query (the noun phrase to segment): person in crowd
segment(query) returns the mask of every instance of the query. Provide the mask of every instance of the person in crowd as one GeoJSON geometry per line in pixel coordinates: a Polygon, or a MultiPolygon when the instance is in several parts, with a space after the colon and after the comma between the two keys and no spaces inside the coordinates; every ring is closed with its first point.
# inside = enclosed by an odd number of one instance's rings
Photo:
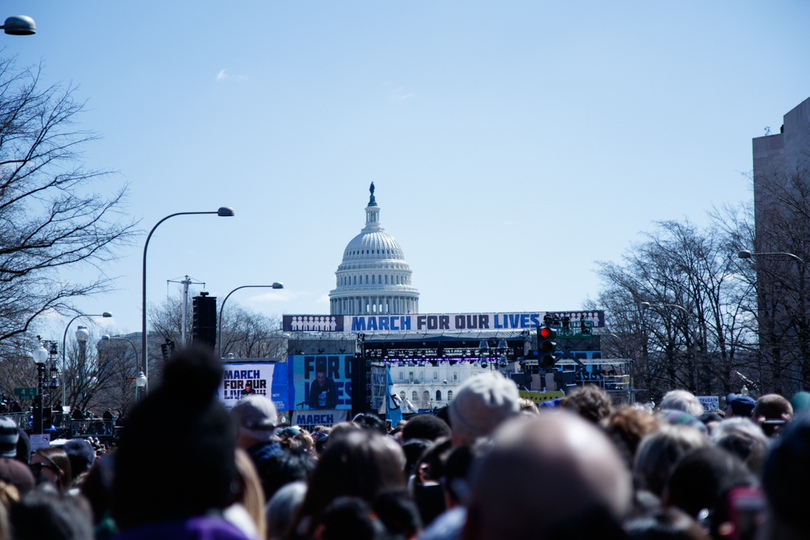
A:
{"type": "Polygon", "coordinates": [[[19,438],[19,430],[17,424],[11,419],[5,416],[0,416],[0,457],[9,458],[15,458],[17,454],[17,446],[19,438]]]}
{"type": "Polygon", "coordinates": [[[257,469],[261,471],[263,461],[281,452],[282,448],[275,432],[277,421],[276,409],[272,401],[262,395],[253,394],[243,397],[231,410],[229,415],[238,428],[237,447],[246,451],[253,461],[257,469]]]}
{"type": "Polygon", "coordinates": [[[251,459],[244,450],[237,448],[236,453],[237,482],[238,486],[235,495],[234,504],[225,509],[223,514],[225,518],[241,529],[249,537],[266,538],[265,498],[263,489],[254,465],[251,459]]]}
{"type": "Polygon", "coordinates": [[[560,401],[560,406],[566,409],[573,411],[592,423],[598,424],[601,420],[609,416],[612,411],[612,403],[609,395],[603,390],[596,385],[589,384],[572,390],[560,401]]]}
{"type": "Polygon", "coordinates": [[[234,502],[234,488],[237,484],[236,449],[237,429],[225,409],[214,397],[223,377],[222,363],[206,348],[192,347],[176,351],[165,365],[162,384],[136,404],[121,435],[115,459],[115,473],[112,486],[112,513],[120,532],[117,540],[182,540],[196,538],[216,538],[220,540],[244,540],[248,538],[241,530],[222,517],[222,511],[234,502]]]}
{"type": "Polygon", "coordinates": [[[299,449],[290,449],[273,455],[262,461],[257,470],[263,489],[266,500],[270,500],[276,492],[286,484],[297,481],[308,481],[314,471],[317,461],[311,454],[299,449]]]}
{"type": "Polygon", "coordinates": [[[381,492],[373,501],[372,510],[382,523],[391,538],[411,539],[416,537],[422,529],[422,525],[418,508],[408,493],[406,489],[395,489],[381,492]]]}
{"type": "Polygon", "coordinates": [[[794,415],[798,415],[802,413],[810,407],[810,392],[804,391],[799,391],[792,396],[790,400],[794,415]]]}
{"type": "Polygon", "coordinates": [[[33,455],[31,459],[30,466],[35,476],[46,480],[52,483],[61,492],[66,492],[71,486],[73,478],[70,460],[68,455],[61,447],[50,447],[48,448],[39,448],[33,455]]]}
{"type": "Polygon", "coordinates": [[[659,409],[667,409],[681,411],[689,414],[695,417],[699,416],[704,412],[704,408],[701,402],[691,393],[685,390],[673,390],[666,393],[659,404],[659,409]]]}
{"type": "Polygon", "coordinates": [[[73,478],[78,478],[82,474],[89,470],[95,460],[96,456],[94,447],[87,441],[83,439],[69,439],[62,447],[67,454],[70,462],[72,474],[73,478]]]}
{"type": "Polygon", "coordinates": [[[405,442],[415,439],[422,439],[430,441],[434,441],[442,437],[450,437],[451,433],[450,426],[443,420],[435,416],[428,414],[421,414],[408,419],[402,430],[402,441],[405,442]]]}
{"type": "Polygon", "coordinates": [[[35,489],[20,500],[20,502],[11,506],[9,514],[13,540],[94,540],[90,507],[86,500],[82,497],[58,493],[53,489],[35,489]]]}
{"type": "Polygon", "coordinates": [[[768,437],[776,437],[784,425],[791,421],[793,417],[793,410],[792,406],[788,400],[779,394],[766,394],[757,399],[752,415],[754,422],[760,426],[768,437]]]}
{"type": "Polygon", "coordinates": [[[663,424],[658,430],[644,437],[638,447],[634,464],[633,473],[636,489],[646,491],[661,499],[669,476],[679,459],[690,450],[709,445],[706,435],[688,426],[663,424]]]}
{"type": "Polygon", "coordinates": [[[506,420],[519,414],[519,393],[516,384],[499,373],[490,371],[468,378],[459,388],[448,408],[452,438],[455,445],[472,444],[479,438],[491,435],[497,427],[506,420]]]}
{"type": "Polygon", "coordinates": [[[718,447],[729,451],[741,459],[752,473],[759,476],[769,445],[769,440],[760,427],[753,423],[749,418],[739,417],[733,417],[718,424],[710,435],[710,441],[718,447]]]}
{"type": "Polygon", "coordinates": [[[639,443],[643,437],[653,432],[658,428],[659,422],[647,408],[627,405],[615,411],[609,416],[601,420],[600,424],[607,434],[613,441],[629,469],[631,470],[639,443]]]}
{"type": "Polygon", "coordinates": [[[767,515],[761,537],[764,540],[796,540],[810,538],[810,514],[807,507],[807,491],[810,481],[810,415],[803,414],[787,426],[781,435],[774,441],[763,467],[762,483],[767,502],[767,515]]]}
{"type": "Polygon", "coordinates": [[[355,429],[339,434],[331,433],[329,444],[316,466],[309,483],[307,494],[293,528],[292,535],[297,538],[308,538],[312,536],[324,518],[325,509],[337,498],[343,496],[358,497],[369,503],[382,491],[406,486],[403,471],[405,457],[400,446],[394,439],[377,434],[374,430],[355,429]]]}
{"type": "Polygon", "coordinates": [[[287,484],[278,489],[273,495],[268,502],[265,510],[267,526],[267,539],[272,540],[281,539],[285,533],[291,526],[293,519],[299,512],[307,491],[307,483],[304,481],[295,481],[287,484]]]}
{"type": "Polygon", "coordinates": [[[555,413],[544,413],[531,418],[522,417],[505,423],[494,435],[492,448],[473,463],[472,483],[466,522],[460,538],[466,540],[499,540],[507,538],[598,538],[625,538],[619,523],[631,507],[632,495],[631,477],[614,446],[597,426],[573,413],[563,410],[555,413]]]}
{"type": "Polygon", "coordinates": [[[21,498],[34,489],[35,485],[35,478],[30,468],[26,465],[12,458],[2,457],[0,460],[0,481],[14,487],[21,498]]]}
{"type": "Polygon", "coordinates": [[[732,418],[736,416],[740,417],[751,418],[756,403],[754,399],[747,395],[730,393],[726,398],[725,418],[728,419],[732,418]]]}
{"type": "Polygon", "coordinates": [[[738,457],[724,449],[711,446],[705,446],[689,451],[678,461],[667,482],[663,500],[663,506],[676,506],[695,519],[705,509],[709,514],[713,513],[719,504],[722,496],[731,486],[756,485],[756,479],[738,457]]]}

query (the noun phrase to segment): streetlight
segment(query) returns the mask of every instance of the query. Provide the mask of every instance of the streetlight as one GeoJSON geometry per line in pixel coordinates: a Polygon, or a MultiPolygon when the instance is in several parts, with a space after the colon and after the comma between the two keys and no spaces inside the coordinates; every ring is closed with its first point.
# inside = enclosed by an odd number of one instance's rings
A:
{"type": "Polygon", "coordinates": [[[134,343],[127,338],[121,337],[112,337],[106,334],[101,336],[102,341],[123,341],[128,343],[133,349],[135,360],[135,365],[138,375],[134,378],[136,391],[135,392],[135,400],[137,403],[138,395],[138,389],[146,387],[146,378],[140,368],[140,364],[138,360],[137,348],[134,343]]]}
{"type": "Polygon", "coordinates": [[[36,33],[36,25],[34,20],[30,17],[23,15],[19,15],[17,16],[12,16],[5,19],[4,25],[0,26],[6,34],[13,35],[32,35],[36,33]]]}
{"type": "Polygon", "coordinates": [[[229,292],[226,296],[221,305],[218,320],[218,327],[219,333],[217,337],[218,345],[218,355],[221,360],[222,357],[221,353],[222,323],[222,315],[226,301],[230,296],[232,294],[238,290],[245,288],[261,288],[284,289],[283,283],[275,282],[271,285],[244,285],[236,288],[229,292]]]}
{"type": "Polygon", "coordinates": [[[66,335],[71,324],[77,319],[83,317],[97,317],[110,318],[114,316],[111,313],[106,311],[101,314],[79,314],[72,318],[67,324],[63,335],[62,350],[62,406],[63,408],[66,404],[65,371],[66,371],[66,335]]]}
{"type": "Polygon", "coordinates": [[[33,430],[34,434],[43,434],[42,423],[43,404],[42,400],[43,384],[43,375],[46,362],[48,358],[48,351],[40,341],[39,347],[33,351],[33,356],[37,371],[38,380],[37,387],[37,393],[34,399],[34,421],[33,430]]]}
{"type": "Polygon", "coordinates": [[[804,260],[800,257],[786,251],[776,251],[769,253],[755,253],[746,249],[745,249],[737,253],[737,257],[741,259],[749,259],[752,257],[766,256],[781,255],[784,257],[789,257],[804,264],[804,260]]]}
{"type": "Polygon", "coordinates": [[[151,230],[148,235],[144,245],[143,255],[142,286],[142,357],[141,359],[144,375],[147,379],[147,383],[144,387],[144,391],[148,394],[148,357],[147,334],[147,295],[146,290],[147,268],[147,251],[150,239],[157,228],[165,221],[173,217],[184,215],[208,215],[215,214],[219,217],[232,217],[235,215],[233,209],[229,207],[220,207],[217,211],[199,212],[180,212],[171,214],[161,219],[151,230]]]}
{"type": "Polygon", "coordinates": [[[643,311],[650,308],[657,308],[670,307],[678,309],[682,311],[689,317],[691,317],[691,313],[684,307],[678,304],[670,303],[652,304],[649,302],[639,302],[639,305],[643,311]]]}

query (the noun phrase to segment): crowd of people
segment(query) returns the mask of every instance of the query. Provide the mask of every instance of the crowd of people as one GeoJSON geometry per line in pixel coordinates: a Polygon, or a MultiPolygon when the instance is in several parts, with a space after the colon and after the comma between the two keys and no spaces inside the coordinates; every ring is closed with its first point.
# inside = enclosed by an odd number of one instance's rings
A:
{"type": "Polygon", "coordinates": [[[213,396],[223,374],[220,362],[203,349],[179,350],[166,365],[162,384],[137,404],[129,416],[117,447],[101,454],[82,438],[33,452],[15,423],[0,416],[0,540],[57,539],[176,540],[351,539],[497,540],[502,539],[810,539],[810,514],[804,509],[810,477],[810,394],[802,392],[788,399],[778,395],[727,395],[724,410],[706,411],[696,397],[683,389],[668,392],[657,405],[614,405],[607,394],[594,385],[576,388],[552,408],[521,398],[515,383],[493,371],[467,379],[447,408],[435,415],[416,415],[388,430],[376,414],[359,415],[351,421],[307,431],[297,426],[281,426],[274,404],[264,396],[250,393],[228,412],[213,396]]]}

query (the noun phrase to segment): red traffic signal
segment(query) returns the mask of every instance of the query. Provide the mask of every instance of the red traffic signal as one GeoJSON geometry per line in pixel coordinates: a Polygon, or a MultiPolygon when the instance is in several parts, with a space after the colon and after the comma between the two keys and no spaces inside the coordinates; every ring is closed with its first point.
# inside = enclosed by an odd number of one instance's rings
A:
{"type": "Polygon", "coordinates": [[[540,366],[547,368],[553,367],[555,362],[554,354],[556,347],[556,341],[557,331],[548,326],[543,326],[538,329],[538,346],[540,366]]]}

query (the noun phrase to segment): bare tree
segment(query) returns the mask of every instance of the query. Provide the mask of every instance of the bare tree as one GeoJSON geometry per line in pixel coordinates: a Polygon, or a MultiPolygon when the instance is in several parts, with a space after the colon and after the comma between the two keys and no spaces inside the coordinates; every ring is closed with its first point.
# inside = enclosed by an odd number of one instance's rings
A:
{"type": "Polygon", "coordinates": [[[26,334],[39,316],[50,310],[70,312],[72,299],[108,290],[110,282],[97,267],[101,263],[113,258],[113,248],[130,239],[135,224],[120,213],[126,192],[126,185],[109,195],[95,190],[97,182],[108,177],[108,172],[85,169],[80,162],[82,146],[97,138],[93,133],[75,128],[75,122],[84,105],[74,99],[74,88],[57,85],[42,87],[39,68],[18,70],[11,59],[0,59],[0,346],[13,350],[18,345],[10,338],[26,334]],[[68,282],[60,274],[66,269],[88,268],[96,270],[95,277],[84,283],[68,282]]]}
{"type": "Polygon", "coordinates": [[[649,391],[648,398],[656,399],[669,389],[685,388],[701,395],[730,392],[736,383],[735,372],[747,366],[748,355],[742,354],[755,338],[751,330],[752,313],[746,307],[746,282],[737,277],[739,270],[735,253],[729,253],[729,238],[718,225],[702,231],[688,222],[669,221],[658,223],[655,231],[646,235],[646,241],[633,245],[623,259],[623,263],[600,262],[598,271],[604,286],[596,304],[605,310],[608,325],[613,335],[604,340],[605,354],[630,358],[635,387],[649,391]],[[643,309],[645,301],[650,309],[643,309]]]}

